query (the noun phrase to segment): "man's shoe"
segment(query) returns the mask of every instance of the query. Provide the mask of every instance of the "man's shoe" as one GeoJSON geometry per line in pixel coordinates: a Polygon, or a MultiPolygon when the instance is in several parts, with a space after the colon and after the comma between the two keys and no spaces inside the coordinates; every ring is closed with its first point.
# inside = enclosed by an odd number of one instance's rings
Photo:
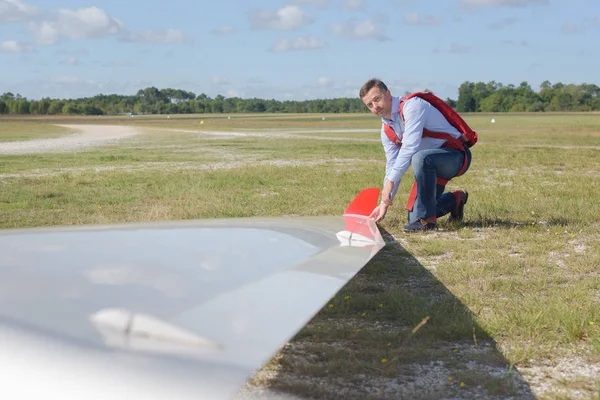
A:
{"type": "Polygon", "coordinates": [[[414,221],[414,222],[404,226],[404,231],[407,232],[417,232],[428,231],[432,230],[437,229],[437,224],[433,222],[428,222],[423,219],[418,219],[420,220],[414,221]]]}
{"type": "Polygon", "coordinates": [[[457,204],[455,210],[451,212],[447,222],[462,221],[464,216],[464,206],[468,200],[468,191],[457,191],[453,193],[457,200],[457,204]]]}

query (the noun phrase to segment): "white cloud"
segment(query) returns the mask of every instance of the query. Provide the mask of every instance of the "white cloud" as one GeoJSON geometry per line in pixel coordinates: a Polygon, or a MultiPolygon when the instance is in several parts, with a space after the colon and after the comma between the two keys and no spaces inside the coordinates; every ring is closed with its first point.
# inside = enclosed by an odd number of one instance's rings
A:
{"type": "Polygon", "coordinates": [[[216,35],[221,36],[227,35],[233,33],[235,30],[235,28],[231,26],[222,26],[212,31],[212,33],[216,35]]]}
{"type": "Polygon", "coordinates": [[[24,53],[31,52],[35,49],[31,44],[19,42],[12,40],[0,42],[0,53],[24,53]]]}
{"type": "Polygon", "coordinates": [[[529,5],[537,5],[535,4],[545,5],[549,4],[549,0],[461,0],[462,4],[467,6],[480,7],[525,7],[529,5]]]}
{"type": "Polygon", "coordinates": [[[514,17],[508,17],[496,22],[490,23],[487,25],[489,29],[496,30],[504,29],[505,28],[515,24],[519,22],[519,19],[514,17]]]}
{"type": "Polygon", "coordinates": [[[290,30],[294,30],[311,23],[314,21],[308,14],[298,7],[293,5],[281,8],[275,12],[268,10],[263,10],[251,12],[249,16],[252,27],[256,29],[290,30]]]}
{"type": "Polygon", "coordinates": [[[81,39],[100,38],[110,36],[119,36],[122,41],[166,44],[170,43],[181,42],[188,40],[182,31],[174,29],[150,30],[135,32],[128,32],[125,28],[123,22],[111,16],[102,9],[95,6],[76,9],[63,8],[42,14],[39,11],[37,7],[28,5],[19,0],[0,0],[0,22],[13,21],[28,21],[28,27],[30,32],[34,37],[37,44],[46,45],[52,45],[62,39],[81,39]],[[33,18],[41,14],[40,18],[33,18]]]}
{"type": "Polygon", "coordinates": [[[465,54],[470,52],[471,51],[471,47],[467,45],[457,44],[459,43],[453,43],[451,46],[450,51],[451,53],[456,54],[465,54]]]}
{"type": "Polygon", "coordinates": [[[343,8],[349,10],[359,10],[364,8],[364,0],[344,0],[343,4],[343,8]]]}
{"type": "Polygon", "coordinates": [[[373,39],[381,41],[388,40],[388,37],[383,34],[377,24],[371,19],[360,21],[354,21],[354,20],[343,22],[331,23],[330,28],[331,32],[336,35],[346,37],[353,39],[373,39]]]}
{"type": "Polygon", "coordinates": [[[36,7],[25,3],[20,0],[0,0],[0,23],[5,22],[17,22],[30,20],[38,15],[39,9],[36,7]]]}
{"type": "Polygon", "coordinates": [[[278,52],[297,51],[317,49],[325,47],[327,45],[325,41],[319,39],[313,36],[302,36],[304,37],[299,37],[292,40],[290,39],[282,39],[277,42],[272,46],[270,50],[274,52],[278,52]]]}
{"type": "Polygon", "coordinates": [[[185,279],[175,273],[167,272],[155,267],[154,268],[133,264],[119,263],[99,264],[93,267],[83,271],[83,276],[88,279],[91,283],[101,285],[126,285],[130,284],[138,286],[146,286],[161,292],[169,296],[177,297],[186,292],[187,286],[185,279]]]}
{"type": "Polygon", "coordinates": [[[161,30],[146,30],[125,34],[122,39],[127,42],[146,43],[155,43],[162,44],[177,43],[187,41],[187,38],[181,30],[169,29],[165,29],[161,30]]]}
{"type": "Polygon", "coordinates": [[[119,20],[110,16],[103,10],[96,6],[74,10],[66,9],[59,9],[52,19],[44,21],[32,21],[29,25],[30,29],[37,39],[37,43],[48,45],[53,44],[62,38],[74,39],[97,38],[117,34],[123,30],[123,23],[119,20]]]}
{"type": "Polygon", "coordinates": [[[417,13],[410,13],[404,16],[404,22],[409,25],[432,26],[441,25],[443,21],[441,17],[430,15],[424,15],[417,13]]]}

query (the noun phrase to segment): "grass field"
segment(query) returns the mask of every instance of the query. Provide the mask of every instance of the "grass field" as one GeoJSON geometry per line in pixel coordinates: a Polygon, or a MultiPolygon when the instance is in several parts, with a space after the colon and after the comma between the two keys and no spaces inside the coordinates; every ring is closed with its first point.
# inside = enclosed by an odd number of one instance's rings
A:
{"type": "MultiPolygon", "coordinates": [[[[470,192],[464,224],[449,224],[442,218],[438,232],[406,236],[402,231],[406,215],[402,205],[412,183],[410,177],[403,178],[398,200],[380,226],[389,244],[253,379],[246,390],[253,393],[267,387],[304,398],[424,398],[497,398],[600,399],[600,186],[600,118],[598,114],[551,114],[466,115],[466,119],[480,135],[480,142],[472,150],[474,157],[470,172],[450,183],[448,189],[465,188],[470,192]]],[[[0,142],[64,136],[68,132],[54,124],[93,124],[135,126],[143,133],[120,141],[118,145],[91,147],[77,152],[0,155],[0,228],[7,228],[176,219],[295,215],[339,215],[359,190],[381,184],[384,164],[376,117],[365,115],[236,115],[224,116],[51,117],[9,118],[0,119],[0,142]]]]}
{"type": "Polygon", "coordinates": [[[22,119],[12,118],[0,118],[0,142],[17,141],[40,138],[54,138],[63,136],[72,133],[67,129],[62,128],[50,123],[31,123],[34,121],[27,121],[22,119]]]}

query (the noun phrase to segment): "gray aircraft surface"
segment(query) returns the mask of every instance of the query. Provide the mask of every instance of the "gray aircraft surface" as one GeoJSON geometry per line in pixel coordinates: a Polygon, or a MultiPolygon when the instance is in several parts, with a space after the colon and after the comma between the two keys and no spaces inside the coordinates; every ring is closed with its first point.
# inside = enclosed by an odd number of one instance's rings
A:
{"type": "Polygon", "coordinates": [[[367,216],[377,203],[380,189],[371,188],[363,190],[339,217],[244,218],[46,228],[0,230],[0,394],[5,399],[179,399],[225,399],[235,397],[243,384],[288,341],[385,245],[376,224],[367,216]]]}

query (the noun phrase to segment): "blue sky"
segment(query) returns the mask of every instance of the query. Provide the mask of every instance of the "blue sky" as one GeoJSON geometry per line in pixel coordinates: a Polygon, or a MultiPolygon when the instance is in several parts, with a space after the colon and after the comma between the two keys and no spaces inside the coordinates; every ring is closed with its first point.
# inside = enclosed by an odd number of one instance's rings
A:
{"type": "Polygon", "coordinates": [[[128,0],[0,0],[0,93],[10,91],[32,99],[44,97],[67,98],[113,93],[132,94],[147,86],[180,88],[199,94],[300,100],[318,98],[355,97],[362,83],[373,76],[382,78],[395,94],[427,88],[442,96],[456,99],[458,86],[465,81],[495,81],[505,84],[528,82],[536,89],[542,81],[570,83],[600,83],[600,0],[266,0],[256,1],[228,0],[212,1],[176,0],[164,1],[128,0]]]}

